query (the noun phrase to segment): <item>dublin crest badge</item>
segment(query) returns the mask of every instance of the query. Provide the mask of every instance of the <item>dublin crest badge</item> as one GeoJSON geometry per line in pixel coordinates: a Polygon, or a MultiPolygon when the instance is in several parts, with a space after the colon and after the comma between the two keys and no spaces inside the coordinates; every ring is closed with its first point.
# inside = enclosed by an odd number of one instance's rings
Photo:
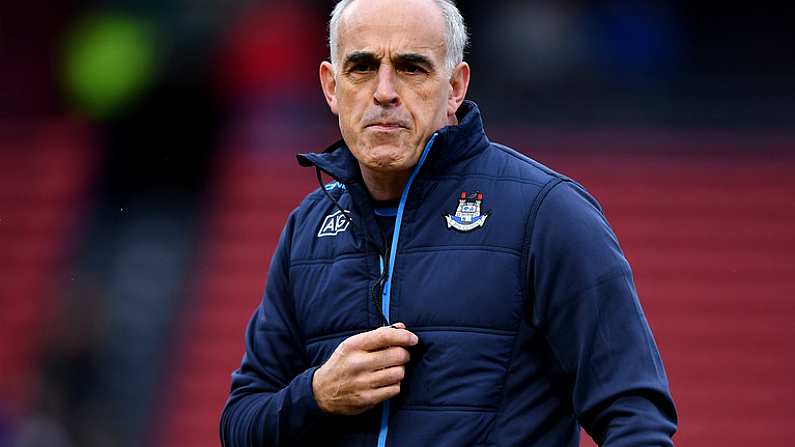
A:
{"type": "Polygon", "coordinates": [[[482,214],[481,209],[483,199],[483,195],[480,191],[469,195],[467,192],[461,192],[458,201],[458,205],[454,214],[443,215],[447,223],[447,228],[457,230],[463,232],[467,232],[483,226],[491,211],[482,214]]]}

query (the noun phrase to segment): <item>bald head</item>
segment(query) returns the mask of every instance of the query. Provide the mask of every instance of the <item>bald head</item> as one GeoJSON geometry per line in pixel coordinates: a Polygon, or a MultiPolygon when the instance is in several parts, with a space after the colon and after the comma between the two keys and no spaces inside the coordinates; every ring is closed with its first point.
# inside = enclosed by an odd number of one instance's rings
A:
{"type": "Polygon", "coordinates": [[[329,39],[330,59],[332,64],[335,68],[339,66],[340,28],[346,25],[345,22],[350,19],[365,18],[375,13],[390,18],[389,25],[404,27],[409,26],[411,21],[422,21],[423,28],[431,28],[427,31],[440,31],[445,55],[445,66],[446,72],[451,73],[456,66],[463,61],[464,50],[468,42],[466,27],[463,18],[452,0],[368,0],[364,2],[358,2],[354,0],[342,0],[337,4],[332,13],[329,25],[329,39]]]}

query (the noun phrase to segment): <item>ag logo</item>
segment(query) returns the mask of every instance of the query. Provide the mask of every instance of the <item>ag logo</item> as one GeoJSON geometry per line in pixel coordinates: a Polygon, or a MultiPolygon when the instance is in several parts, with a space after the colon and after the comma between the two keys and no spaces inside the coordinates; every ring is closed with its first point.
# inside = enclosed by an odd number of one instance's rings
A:
{"type": "Polygon", "coordinates": [[[338,233],[346,231],[350,223],[350,222],[346,215],[339,210],[327,216],[326,216],[316,237],[332,236],[336,236],[338,233]]]}
{"type": "Polygon", "coordinates": [[[468,194],[462,191],[458,200],[458,206],[453,216],[449,214],[444,216],[448,229],[454,229],[462,232],[466,232],[483,226],[491,211],[481,214],[481,206],[483,199],[483,195],[480,191],[472,194],[468,194]]]}

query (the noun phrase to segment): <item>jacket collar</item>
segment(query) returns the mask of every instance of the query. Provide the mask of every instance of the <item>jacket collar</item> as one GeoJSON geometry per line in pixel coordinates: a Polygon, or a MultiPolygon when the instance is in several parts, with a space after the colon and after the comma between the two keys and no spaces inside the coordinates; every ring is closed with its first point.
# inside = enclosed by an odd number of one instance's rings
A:
{"type": "MultiPolygon", "coordinates": [[[[445,171],[458,163],[470,158],[483,151],[490,144],[485,134],[479,109],[474,102],[466,100],[461,106],[457,113],[459,125],[447,126],[439,130],[434,144],[422,169],[423,172],[439,173],[445,171]]],[[[316,166],[343,184],[357,183],[361,181],[361,175],[358,163],[343,140],[339,140],[320,153],[311,153],[299,154],[297,158],[300,165],[305,167],[316,166]]]]}

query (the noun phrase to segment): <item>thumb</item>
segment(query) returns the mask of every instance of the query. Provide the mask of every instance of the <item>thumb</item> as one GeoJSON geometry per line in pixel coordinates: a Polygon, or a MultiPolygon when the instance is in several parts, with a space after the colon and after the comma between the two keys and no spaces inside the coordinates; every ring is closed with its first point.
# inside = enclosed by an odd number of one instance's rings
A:
{"type": "Polygon", "coordinates": [[[390,327],[398,329],[406,329],[406,328],[405,324],[401,322],[398,322],[391,325],[390,326],[390,327]]]}

